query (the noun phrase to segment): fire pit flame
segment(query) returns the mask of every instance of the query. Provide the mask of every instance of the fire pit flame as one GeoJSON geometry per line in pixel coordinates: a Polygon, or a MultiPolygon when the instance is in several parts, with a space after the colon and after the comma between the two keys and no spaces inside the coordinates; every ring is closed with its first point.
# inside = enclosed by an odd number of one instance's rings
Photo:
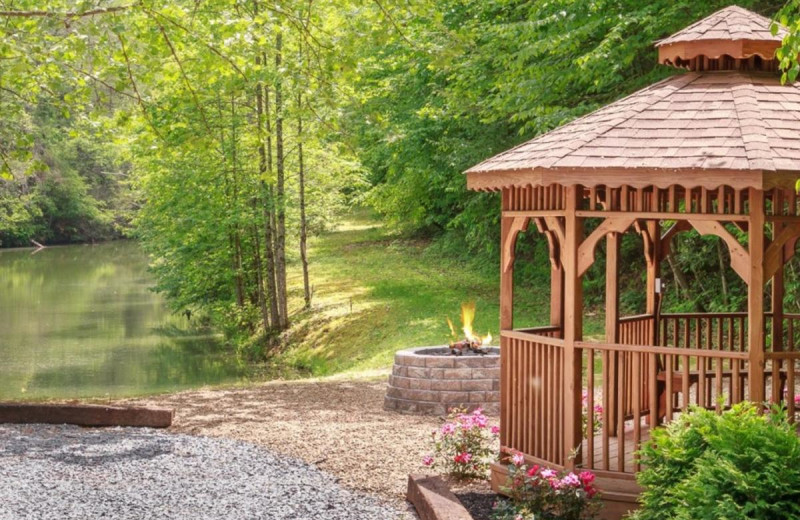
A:
{"type": "Polygon", "coordinates": [[[474,334],[473,329],[473,325],[475,313],[475,302],[467,302],[461,304],[461,320],[464,339],[459,339],[455,331],[455,328],[451,320],[447,317],[447,322],[451,332],[452,339],[450,343],[451,354],[456,355],[462,355],[465,350],[479,354],[485,355],[489,352],[483,347],[491,343],[492,337],[489,332],[484,338],[474,334]]]}

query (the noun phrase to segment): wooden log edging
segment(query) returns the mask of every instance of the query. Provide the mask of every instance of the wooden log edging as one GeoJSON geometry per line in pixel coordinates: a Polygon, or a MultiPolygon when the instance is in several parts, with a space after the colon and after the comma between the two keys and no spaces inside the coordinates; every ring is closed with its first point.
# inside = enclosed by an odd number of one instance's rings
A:
{"type": "Polygon", "coordinates": [[[415,475],[411,474],[408,481],[407,499],[415,508],[421,520],[473,520],[471,515],[455,495],[450,490],[447,484],[438,476],[415,475]]]}
{"type": "Polygon", "coordinates": [[[0,423],[27,424],[33,423],[54,424],[68,424],[93,427],[120,426],[162,428],[169,427],[172,423],[174,411],[169,409],[78,404],[40,404],[18,403],[0,403],[0,423]]]}

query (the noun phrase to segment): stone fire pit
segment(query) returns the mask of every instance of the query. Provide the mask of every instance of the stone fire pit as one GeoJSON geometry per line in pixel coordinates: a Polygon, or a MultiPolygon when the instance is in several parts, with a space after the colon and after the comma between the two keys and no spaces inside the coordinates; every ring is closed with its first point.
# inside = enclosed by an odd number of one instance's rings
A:
{"type": "Polygon", "coordinates": [[[482,408],[490,414],[499,413],[499,388],[500,366],[499,347],[489,347],[489,353],[485,355],[466,353],[460,356],[450,355],[450,348],[446,346],[407,349],[397,352],[384,403],[384,409],[435,415],[445,415],[448,409],[455,407],[482,408]]]}

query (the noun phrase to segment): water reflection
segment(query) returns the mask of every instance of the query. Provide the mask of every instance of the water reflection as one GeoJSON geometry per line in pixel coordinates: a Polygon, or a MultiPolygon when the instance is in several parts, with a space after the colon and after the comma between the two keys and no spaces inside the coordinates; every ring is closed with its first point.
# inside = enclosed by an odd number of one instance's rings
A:
{"type": "Polygon", "coordinates": [[[102,396],[118,396],[167,391],[239,379],[245,371],[232,356],[223,352],[219,338],[194,331],[184,316],[171,314],[161,298],[148,289],[153,284],[146,269],[146,259],[135,242],[124,241],[91,246],[53,247],[33,254],[28,250],[0,251],[0,399],[102,396]]]}

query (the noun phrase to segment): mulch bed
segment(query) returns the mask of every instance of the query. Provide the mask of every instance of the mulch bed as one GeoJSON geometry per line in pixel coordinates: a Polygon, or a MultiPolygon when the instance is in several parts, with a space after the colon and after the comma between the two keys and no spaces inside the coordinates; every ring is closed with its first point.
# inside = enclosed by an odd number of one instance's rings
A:
{"type": "Polygon", "coordinates": [[[458,481],[449,481],[451,491],[457,497],[472,516],[474,520],[491,520],[493,508],[496,501],[500,497],[492,491],[488,482],[484,481],[472,481],[468,482],[458,481]]]}

